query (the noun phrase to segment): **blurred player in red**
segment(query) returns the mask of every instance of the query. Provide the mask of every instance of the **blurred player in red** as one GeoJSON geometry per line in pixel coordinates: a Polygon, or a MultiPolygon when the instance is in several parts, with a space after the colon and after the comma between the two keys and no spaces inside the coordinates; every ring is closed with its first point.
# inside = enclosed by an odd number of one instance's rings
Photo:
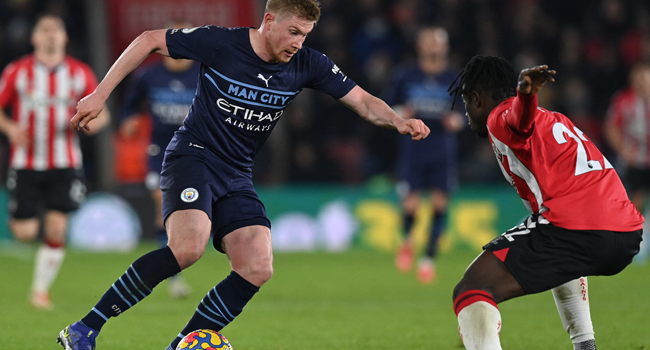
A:
{"type": "MultiPolygon", "coordinates": [[[[624,178],[627,189],[630,193],[630,198],[640,212],[645,212],[646,208],[646,197],[650,189],[650,63],[638,63],[632,67],[629,78],[631,86],[615,95],[612,101],[608,113],[606,125],[604,129],[609,144],[618,155],[621,164],[624,168],[624,178]]],[[[637,258],[646,259],[648,252],[648,244],[643,242],[641,252],[637,258]]]]}
{"type": "Polygon", "coordinates": [[[405,118],[417,118],[423,120],[433,134],[425,140],[415,141],[405,137],[399,138],[398,169],[399,182],[397,188],[402,203],[404,242],[396,257],[396,267],[403,272],[410,270],[414,261],[413,246],[411,236],[415,215],[420,205],[422,194],[428,194],[432,208],[432,222],[424,255],[418,262],[417,277],[420,282],[430,285],[435,279],[434,258],[436,254],[438,240],[446,226],[449,195],[457,185],[457,133],[464,127],[461,113],[450,110],[453,100],[447,93],[447,88],[459,71],[450,68],[448,61],[449,45],[447,32],[443,27],[428,26],[422,28],[418,33],[416,47],[418,58],[417,65],[401,67],[396,69],[385,98],[386,102],[405,118]]]}
{"type": "Polygon", "coordinates": [[[468,268],[453,292],[454,310],[457,315],[461,337],[466,349],[501,350],[499,336],[501,317],[496,304],[517,297],[553,289],[553,294],[565,328],[569,333],[576,349],[596,349],[589,309],[586,275],[613,275],[622,271],[639,251],[644,219],[629,199],[618,176],[612,166],[591,141],[564,115],[538,107],[537,94],[547,81],[554,81],[555,72],[544,65],[522,70],[518,78],[509,63],[499,57],[477,56],[470,60],[450,89],[452,95],[462,95],[471,129],[481,137],[490,139],[498,162],[506,179],[517,191],[531,214],[525,221],[484,246],[484,250],[468,268]]]}
{"type": "MultiPolygon", "coordinates": [[[[83,181],[82,160],[78,137],[68,122],[75,113],[75,105],[81,98],[94,91],[97,84],[96,78],[89,66],[67,55],[65,49],[68,39],[63,20],[58,16],[47,14],[37,20],[32,32],[31,41],[35,52],[8,65],[3,72],[0,82],[0,131],[6,134],[11,144],[10,167],[7,186],[10,192],[10,227],[16,239],[23,241],[33,240],[38,234],[40,222],[39,216],[43,208],[44,242],[37,252],[30,301],[35,308],[50,309],[52,305],[49,296],[49,289],[57,275],[65,254],[64,247],[68,213],[77,208],[86,193],[83,181]],[[12,108],[12,118],[7,117],[4,110],[12,108]]],[[[109,121],[108,112],[103,112],[99,122],[93,125],[92,133],[102,128],[109,121]]]]}

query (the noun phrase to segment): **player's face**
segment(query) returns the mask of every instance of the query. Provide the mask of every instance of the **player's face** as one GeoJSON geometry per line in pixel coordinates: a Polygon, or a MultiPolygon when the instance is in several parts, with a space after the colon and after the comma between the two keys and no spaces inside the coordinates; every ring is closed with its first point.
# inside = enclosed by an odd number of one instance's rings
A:
{"type": "Polygon", "coordinates": [[[429,28],[424,30],[418,35],[417,46],[418,55],[426,57],[443,57],[447,55],[449,48],[447,32],[441,28],[429,28]]]}
{"type": "Polygon", "coordinates": [[[288,14],[283,16],[275,16],[270,26],[266,42],[267,49],[271,57],[271,62],[289,62],[294,55],[300,50],[307,36],[313,29],[315,22],[304,19],[292,14],[288,14]]]}
{"type": "Polygon", "coordinates": [[[469,120],[469,124],[471,128],[479,137],[484,138],[488,138],[487,119],[490,113],[485,113],[481,107],[480,98],[474,91],[470,94],[463,94],[462,97],[464,104],[465,104],[466,114],[469,120]]]}
{"type": "Polygon", "coordinates": [[[55,52],[63,51],[67,43],[67,34],[63,23],[59,18],[46,16],[40,19],[33,31],[31,41],[36,51],[55,52]]]}

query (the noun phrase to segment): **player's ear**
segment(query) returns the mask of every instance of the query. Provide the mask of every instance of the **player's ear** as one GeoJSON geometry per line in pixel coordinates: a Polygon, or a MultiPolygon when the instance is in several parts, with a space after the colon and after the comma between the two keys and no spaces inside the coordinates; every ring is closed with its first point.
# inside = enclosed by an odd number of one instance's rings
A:
{"type": "Polygon", "coordinates": [[[272,13],[268,12],[266,13],[265,13],[263,21],[264,21],[265,26],[267,26],[276,21],[276,15],[272,13]]]}
{"type": "Polygon", "coordinates": [[[481,108],[485,103],[483,95],[480,94],[474,90],[470,93],[470,102],[474,104],[476,108],[481,108]]]}

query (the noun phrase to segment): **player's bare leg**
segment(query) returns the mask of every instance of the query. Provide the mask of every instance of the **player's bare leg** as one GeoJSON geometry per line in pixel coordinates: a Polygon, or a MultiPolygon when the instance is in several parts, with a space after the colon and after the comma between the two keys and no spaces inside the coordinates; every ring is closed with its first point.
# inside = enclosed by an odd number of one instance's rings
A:
{"type": "MultiPolygon", "coordinates": [[[[154,223],[156,230],[161,237],[161,245],[165,245],[164,235],[166,232],[162,214],[162,192],[159,187],[150,192],[154,204],[156,216],[154,223]]],[[[188,297],[191,293],[191,288],[184,279],[180,273],[170,277],[167,281],[169,288],[170,295],[175,298],[179,299],[188,297]]]]}
{"type": "Polygon", "coordinates": [[[243,308],[259,289],[265,283],[270,279],[273,273],[272,260],[272,245],[270,229],[265,226],[254,225],[237,229],[226,235],[222,241],[222,247],[228,256],[232,269],[230,275],[211,290],[207,294],[198,306],[197,310],[185,327],[166,349],[174,350],[182,338],[190,332],[199,329],[210,329],[219,331],[231,322],[242,312],[243,308]]]}
{"type": "Polygon", "coordinates": [[[200,210],[194,209],[176,211],[170,214],[166,222],[166,226],[168,235],[168,246],[173,253],[181,269],[182,270],[188,268],[201,258],[204,253],[210,237],[211,223],[210,219],[206,213],[200,210]]]}
{"type": "Polygon", "coordinates": [[[497,307],[498,303],[526,294],[522,288],[503,263],[490,251],[486,250],[479,255],[466,271],[463,278],[456,286],[453,293],[454,305],[454,310],[458,318],[460,335],[467,350],[501,350],[499,334],[501,326],[501,317],[497,307]]]}
{"type": "Polygon", "coordinates": [[[577,279],[573,280],[552,289],[552,293],[565,330],[569,333],[571,339],[574,346],[574,350],[596,350],[594,332],[590,314],[587,277],[582,277],[577,279]]]}
{"type": "Polygon", "coordinates": [[[118,316],[146,298],[160,282],[195,263],[203,254],[210,237],[211,221],[208,215],[204,211],[193,209],[175,211],[168,216],[166,223],[169,241],[167,246],[150,252],[142,256],[132,263],[123,275],[118,278],[86,316],[61,331],[57,340],[66,350],[86,350],[95,348],[95,340],[102,328],[109,318],[118,316]]]}
{"type": "Polygon", "coordinates": [[[12,219],[10,222],[10,227],[13,234],[16,239],[21,242],[26,242],[34,240],[38,234],[38,230],[40,222],[38,218],[28,218],[26,219],[12,219]]]}
{"type": "Polygon", "coordinates": [[[395,259],[396,268],[401,272],[408,272],[413,267],[414,259],[414,254],[411,237],[411,232],[414,222],[414,218],[420,204],[420,192],[414,191],[407,194],[403,197],[401,202],[403,217],[403,228],[404,240],[401,247],[399,249],[395,259]]]}

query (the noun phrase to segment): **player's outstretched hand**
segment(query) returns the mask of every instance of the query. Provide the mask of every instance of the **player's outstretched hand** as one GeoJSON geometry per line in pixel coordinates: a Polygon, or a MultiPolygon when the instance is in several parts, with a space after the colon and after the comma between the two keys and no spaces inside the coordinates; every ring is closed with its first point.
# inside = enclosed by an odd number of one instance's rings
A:
{"type": "Polygon", "coordinates": [[[83,128],[87,131],[91,131],[88,125],[89,122],[97,117],[104,107],[105,99],[102,98],[96,95],[96,93],[92,93],[79,101],[76,108],[77,112],[70,121],[73,128],[78,131],[83,128]]]}
{"type": "Polygon", "coordinates": [[[555,82],[553,77],[556,73],[555,69],[550,71],[547,65],[541,65],[522,70],[519,76],[518,83],[518,89],[521,94],[528,95],[537,94],[547,81],[555,82]]]}
{"type": "Polygon", "coordinates": [[[404,122],[396,126],[398,131],[402,134],[407,135],[405,134],[410,134],[413,140],[421,140],[425,138],[429,135],[430,131],[428,127],[419,119],[405,119],[404,122]]]}

